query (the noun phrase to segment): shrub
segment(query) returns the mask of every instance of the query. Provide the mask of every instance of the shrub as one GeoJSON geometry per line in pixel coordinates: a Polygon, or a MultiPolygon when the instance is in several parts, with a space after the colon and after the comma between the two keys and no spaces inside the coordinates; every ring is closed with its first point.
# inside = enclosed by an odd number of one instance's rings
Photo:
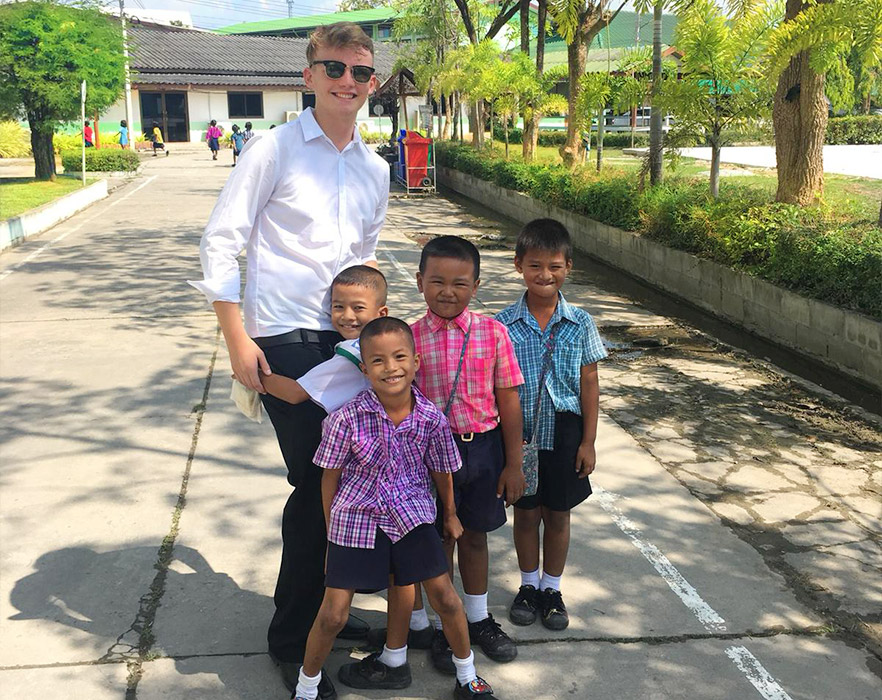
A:
{"type": "Polygon", "coordinates": [[[828,302],[882,319],[882,231],[858,209],[838,204],[839,212],[821,206],[803,207],[775,203],[769,188],[732,183],[722,183],[718,200],[709,197],[705,179],[674,178],[657,187],[640,192],[636,177],[612,173],[597,175],[584,169],[572,172],[560,165],[540,165],[504,160],[462,144],[438,142],[436,152],[439,165],[455,168],[504,187],[521,191],[544,202],[574,211],[613,226],[630,230],[670,246],[755,274],[775,283],[828,302]]]}
{"type": "Polygon", "coordinates": [[[0,121],[0,158],[23,158],[31,155],[30,140],[30,132],[22,127],[16,121],[0,121]]]}
{"type": "Polygon", "coordinates": [[[825,143],[834,145],[849,144],[882,144],[882,115],[862,115],[856,116],[833,117],[828,120],[825,143]]]}
{"type": "MultiPolygon", "coordinates": [[[[631,137],[630,132],[604,132],[604,148],[631,148],[631,137]]],[[[649,143],[649,138],[647,134],[643,133],[635,133],[634,140],[634,147],[646,147],[649,143]]],[[[592,147],[596,147],[596,132],[592,132],[592,147]]]]}
{"type": "MultiPolygon", "coordinates": [[[[140,160],[136,153],[128,150],[114,149],[97,149],[91,148],[86,150],[86,172],[106,172],[123,171],[130,172],[135,171],[140,164],[140,160]]],[[[81,151],[77,149],[62,152],[62,164],[66,172],[81,171],[81,151]]]]}

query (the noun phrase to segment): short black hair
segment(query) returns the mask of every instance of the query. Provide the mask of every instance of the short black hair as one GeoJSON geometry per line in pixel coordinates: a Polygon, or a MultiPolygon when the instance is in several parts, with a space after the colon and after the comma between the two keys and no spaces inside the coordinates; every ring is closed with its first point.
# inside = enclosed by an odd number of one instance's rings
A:
{"type": "Polygon", "coordinates": [[[433,257],[450,258],[467,262],[472,262],[474,270],[474,279],[478,280],[480,276],[480,254],[476,246],[469,241],[458,236],[445,235],[430,240],[424,247],[422,251],[419,266],[420,273],[424,273],[428,259],[433,257]]]}
{"type": "Polygon", "coordinates": [[[364,346],[366,342],[381,335],[396,333],[402,334],[406,337],[413,352],[415,353],[415,343],[413,333],[409,325],[401,319],[389,316],[375,319],[366,324],[359,336],[362,349],[362,355],[364,355],[364,346]]]}
{"type": "Polygon", "coordinates": [[[337,286],[356,286],[368,288],[376,292],[380,301],[381,305],[385,305],[387,298],[387,282],[383,273],[376,268],[365,265],[357,265],[345,269],[336,276],[332,282],[332,289],[337,286]]]}
{"type": "Polygon", "coordinates": [[[531,250],[538,250],[563,253],[567,261],[571,261],[573,256],[573,247],[572,240],[568,231],[564,225],[556,219],[544,218],[533,220],[524,225],[517,238],[515,254],[520,260],[531,250]]]}

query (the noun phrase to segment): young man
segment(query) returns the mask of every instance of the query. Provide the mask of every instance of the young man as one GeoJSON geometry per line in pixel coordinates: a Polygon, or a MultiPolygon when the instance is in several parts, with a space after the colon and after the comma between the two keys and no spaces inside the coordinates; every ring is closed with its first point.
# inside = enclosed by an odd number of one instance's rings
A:
{"type": "MultiPolygon", "coordinates": [[[[331,356],[341,337],[332,327],[328,305],[329,284],[339,271],[356,264],[377,264],[374,253],[387,208],[389,172],[386,162],[363,144],[355,126],[356,114],[378,84],[373,72],[373,42],[356,24],[339,23],[318,28],[310,37],[304,80],[315,95],[315,107],[262,137],[255,137],[248,147],[249,153],[232,173],[211,216],[200,246],[204,280],[194,283],[214,306],[230,355],[233,374],[244,385],[262,394],[263,404],[273,424],[288,470],[288,482],[296,487],[285,508],[282,521],[283,555],[274,599],[276,610],[268,632],[269,653],[279,663],[286,686],[294,688],[309,630],[324,594],[323,573],[326,537],[321,498],[321,470],[311,461],[320,440],[323,411],[310,401],[296,406],[266,394],[258,371],[298,378],[331,356]],[[247,248],[247,270],[244,300],[244,326],[239,311],[240,275],[236,256],[247,248]]],[[[323,678],[318,694],[322,699],[336,697],[331,679],[323,678]]],[[[367,634],[364,623],[354,634],[367,634]]]]}

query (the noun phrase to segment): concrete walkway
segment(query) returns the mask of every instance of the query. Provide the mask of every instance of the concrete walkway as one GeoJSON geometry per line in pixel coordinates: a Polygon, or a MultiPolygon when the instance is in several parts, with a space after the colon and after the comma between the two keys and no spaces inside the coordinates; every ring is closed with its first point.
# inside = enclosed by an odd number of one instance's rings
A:
{"type": "MultiPolygon", "coordinates": [[[[288,697],[264,650],[279,555],[279,517],[289,489],[271,427],[247,422],[229,402],[229,365],[212,313],[183,280],[199,276],[197,247],[202,226],[230,169],[205,153],[151,160],[144,177],[45,234],[0,256],[0,364],[4,404],[0,474],[0,696],[14,698],[247,699],[288,697]]],[[[592,312],[614,352],[601,368],[602,408],[594,497],[574,512],[570,561],[564,580],[572,626],[563,634],[508,625],[505,608],[519,585],[509,527],[492,535],[491,610],[521,644],[517,662],[498,667],[478,653],[479,668],[503,698],[767,698],[877,698],[882,690],[882,663],[873,636],[882,608],[880,535],[882,448],[878,427],[836,401],[803,389],[774,369],[595,285],[578,269],[566,295],[592,312]]],[[[511,229],[439,198],[393,201],[378,255],[390,281],[393,312],[412,321],[424,310],[413,277],[425,233],[507,234],[511,229]]],[[[495,313],[520,292],[508,241],[485,246],[483,284],[477,309],[495,313]]],[[[449,698],[450,681],[435,674],[420,651],[411,653],[415,683],[395,698],[449,698]]],[[[356,596],[356,606],[373,624],[382,624],[384,603],[380,596],[356,596]]],[[[332,670],[357,653],[340,644],[329,664],[332,670]]],[[[341,700],[390,697],[381,693],[352,693],[338,684],[341,700]]]]}
{"type": "MultiPolygon", "coordinates": [[[[882,179],[882,145],[824,145],[823,150],[824,172],[877,179],[882,179]]],[[[737,147],[722,147],[721,152],[721,162],[759,167],[776,168],[775,148],[771,146],[739,146],[737,147]]],[[[708,147],[680,148],[682,156],[711,161],[711,149],[708,147]]]]}

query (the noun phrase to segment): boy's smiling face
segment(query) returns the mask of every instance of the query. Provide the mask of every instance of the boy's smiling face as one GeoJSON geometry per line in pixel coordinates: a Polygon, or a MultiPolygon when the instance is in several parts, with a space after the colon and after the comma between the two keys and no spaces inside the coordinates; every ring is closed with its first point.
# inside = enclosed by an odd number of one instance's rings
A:
{"type": "Polygon", "coordinates": [[[415,375],[420,363],[419,358],[414,349],[412,339],[402,332],[394,331],[373,336],[361,344],[362,362],[361,366],[371,385],[380,400],[397,398],[410,391],[415,375]]]}
{"type": "Polygon", "coordinates": [[[430,256],[425,263],[425,271],[417,274],[418,287],[431,311],[442,318],[451,319],[456,317],[464,311],[477,292],[480,282],[475,277],[474,264],[470,261],[447,257],[430,256]]]}
{"type": "Polygon", "coordinates": [[[331,321],[333,326],[345,339],[349,340],[358,338],[362,328],[370,321],[388,314],[388,309],[382,302],[376,290],[360,285],[345,285],[335,284],[331,292],[331,321]]]}
{"type": "Polygon", "coordinates": [[[529,296],[539,299],[555,298],[562,287],[568,273],[572,267],[572,260],[567,260],[563,252],[534,249],[526,250],[523,258],[515,257],[515,266],[518,272],[522,274],[529,296]]]}

